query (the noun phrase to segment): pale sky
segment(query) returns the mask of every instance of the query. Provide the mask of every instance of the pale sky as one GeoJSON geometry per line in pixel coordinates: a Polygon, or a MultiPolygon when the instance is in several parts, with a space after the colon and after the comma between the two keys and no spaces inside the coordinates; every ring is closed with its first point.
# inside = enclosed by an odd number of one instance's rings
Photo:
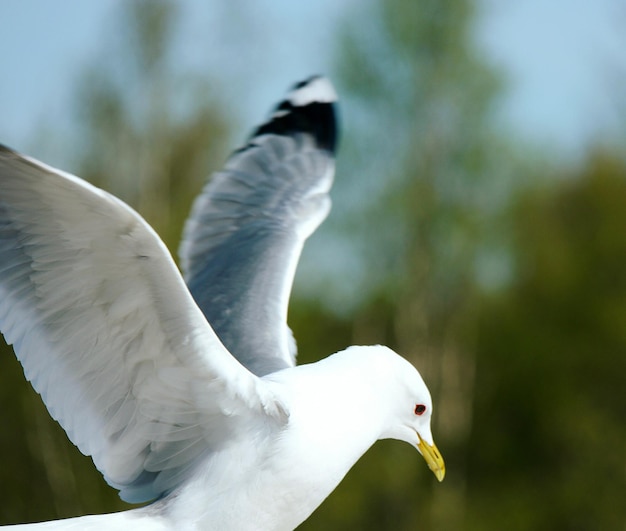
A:
{"type": "Polygon", "coordinates": [[[626,107],[626,3],[621,0],[487,0],[483,2],[485,13],[478,34],[489,56],[503,69],[509,84],[502,112],[511,125],[523,135],[551,145],[569,154],[574,154],[589,142],[606,139],[618,134],[624,135],[626,124],[626,107]]]}
{"type": "MultiPolygon", "coordinates": [[[[584,159],[586,148],[600,141],[617,145],[625,140],[626,110],[626,4],[621,0],[482,0],[475,37],[486,58],[502,74],[507,86],[496,115],[505,129],[527,146],[538,146],[561,161],[577,162],[584,159]]],[[[318,0],[314,2],[294,2],[286,0],[231,0],[227,2],[207,2],[203,0],[179,0],[183,16],[173,55],[183,69],[208,70],[212,80],[217,76],[220,99],[240,121],[241,131],[234,132],[239,143],[292,83],[314,73],[334,74],[333,49],[343,17],[349,16],[364,0],[318,0]]],[[[123,0],[63,0],[0,0],[0,142],[71,172],[79,154],[73,154],[71,142],[74,127],[77,80],[87,66],[97,65],[100,57],[115,60],[121,33],[116,16],[123,0]]],[[[318,235],[324,244],[308,243],[297,276],[315,289],[329,279],[345,279],[328,297],[335,309],[358,294],[363,266],[343,241],[334,247],[325,223],[318,235]]]]}
{"type": "MultiPolygon", "coordinates": [[[[489,60],[503,72],[508,88],[500,110],[501,120],[523,138],[549,145],[565,156],[574,155],[595,139],[609,138],[621,129],[624,119],[616,114],[626,84],[626,4],[620,0],[483,0],[476,36],[489,60]]],[[[180,61],[198,68],[213,68],[220,72],[226,103],[240,108],[244,125],[253,125],[293,81],[315,72],[333,73],[332,46],[340,19],[359,3],[354,0],[320,0],[314,3],[262,0],[234,0],[230,3],[212,4],[198,0],[181,0],[184,17],[177,52],[180,61]],[[252,10],[253,16],[240,16],[243,9],[252,10]]],[[[115,44],[115,15],[121,0],[51,2],[47,0],[0,0],[0,141],[23,151],[37,147],[42,122],[60,136],[71,129],[71,111],[76,79],[85,66],[115,44]]]]}

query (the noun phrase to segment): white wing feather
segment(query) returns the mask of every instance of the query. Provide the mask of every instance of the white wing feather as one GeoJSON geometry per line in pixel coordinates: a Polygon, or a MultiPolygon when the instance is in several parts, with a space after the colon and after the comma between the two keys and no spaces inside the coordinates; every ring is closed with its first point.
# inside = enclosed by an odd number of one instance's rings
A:
{"type": "Polygon", "coordinates": [[[194,302],[164,244],[144,220],[121,201],[79,179],[0,147],[0,328],[14,348],[28,378],[44,400],[50,412],[82,452],[89,455],[110,484],[121,490],[121,497],[131,502],[153,499],[175,488],[190,472],[197,460],[219,449],[226,440],[236,436],[252,412],[265,411],[270,418],[283,419],[285,413],[260,380],[238,363],[225,349],[194,302]]]}

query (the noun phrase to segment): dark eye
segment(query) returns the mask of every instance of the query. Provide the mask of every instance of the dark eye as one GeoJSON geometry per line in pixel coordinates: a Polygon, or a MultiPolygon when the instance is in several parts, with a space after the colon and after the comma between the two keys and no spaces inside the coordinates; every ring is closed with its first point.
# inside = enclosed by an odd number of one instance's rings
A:
{"type": "Polygon", "coordinates": [[[417,404],[414,409],[415,415],[421,416],[426,410],[426,406],[422,404],[417,404]]]}

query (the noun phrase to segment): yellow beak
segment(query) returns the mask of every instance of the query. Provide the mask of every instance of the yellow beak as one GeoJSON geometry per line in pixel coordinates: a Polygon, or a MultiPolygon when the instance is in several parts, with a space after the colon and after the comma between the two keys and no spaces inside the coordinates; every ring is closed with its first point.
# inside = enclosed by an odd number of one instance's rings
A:
{"type": "Polygon", "coordinates": [[[440,483],[444,479],[445,473],[445,465],[440,453],[435,445],[431,445],[425,442],[418,433],[419,443],[417,445],[429,468],[434,474],[440,483]]]}

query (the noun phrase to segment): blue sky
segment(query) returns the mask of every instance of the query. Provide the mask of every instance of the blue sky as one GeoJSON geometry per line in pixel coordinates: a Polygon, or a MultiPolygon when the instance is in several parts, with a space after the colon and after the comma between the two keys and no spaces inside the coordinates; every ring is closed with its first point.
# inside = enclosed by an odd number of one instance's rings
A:
{"type": "MultiPolygon", "coordinates": [[[[626,85],[626,16],[626,4],[618,0],[483,0],[476,36],[488,59],[503,72],[508,88],[499,110],[501,121],[522,137],[549,146],[564,156],[574,155],[595,139],[610,138],[620,130],[619,101],[626,85]]],[[[332,72],[332,44],[342,17],[347,17],[358,1],[319,0],[313,3],[261,0],[236,0],[221,4],[192,0],[182,0],[183,16],[177,51],[181,62],[222,72],[220,88],[228,105],[239,108],[244,127],[254,123],[293,81],[314,72],[332,72]],[[240,15],[245,8],[252,16],[240,15]]],[[[43,124],[60,139],[71,127],[71,112],[76,80],[82,69],[114,45],[116,38],[115,16],[121,0],[50,2],[46,0],[0,0],[0,68],[0,141],[22,150],[38,149],[43,124]]]]}
{"type": "MultiPolygon", "coordinates": [[[[558,159],[576,163],[583,159],[587,148],[597,142],[624,145],[626,117],[626,4],[621,0],[481,0],[475,38],[486,59],[502,73],[506,88],[496,115],[506,130],[558,159]]],[[[97,66],[102,57],[115,61],[121,35],[117,17],[123,0],[62,0],[0,0],[0,142],[71,172],[80,154],[74,152],[71,142],[75,134],[75,103],[77,80],[87,66],[97,66]]],[[[226,2],[207,2],[203,0],[178,0],[183,16],[173,56],[185,68],[217,74],[219,98],[241,122],[233,146],[243,138],[293,82],[314,73],[332,74],[334,67],[333,49],[341,24],[364,0],[318,0],[314,2],[296,2],[285,0],[230,0],[226,2]]],[[[361,285],[359,253],[351,253],[342,239],[333,247],[327,222],[305,248],[295,286],[309,286],[309,292],[329,283],[336,287],[328,297],[335,309],[354,299],[361,285]],[[340,286],[331,279],[344,279],[340,286]]]]}
{"type": "Polygon", "coordinates": [[[609,140],[616,135],[624,132],[626,117],[617,111],[624,112],[624,96],[626,85],[626,4],[620,0],[489,0],[484,3],[484,15],[478,29],[478,37],[483,44],[487,55],[504,71],[508,84],[507,94],[502,107],[503,118],[522,135],[552,146],[568,155],[572,155],[591,142],[609,140]]]}

